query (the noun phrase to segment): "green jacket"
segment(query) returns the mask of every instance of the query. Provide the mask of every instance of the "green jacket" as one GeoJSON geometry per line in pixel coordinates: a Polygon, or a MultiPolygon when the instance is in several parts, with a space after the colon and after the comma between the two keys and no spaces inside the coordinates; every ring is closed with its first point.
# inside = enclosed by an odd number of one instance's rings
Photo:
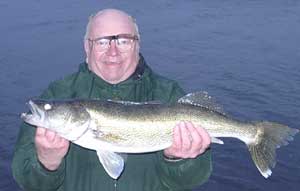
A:
{"type": "MultiPolygon", "coordinates": [[[[163,156],[162,151],[158,152],[143,154],[129,154],[125,163],[125,167],[124,171],[118,180],[114,180],[107,175],[98,159],[95,151],[85,149],[77,145],[71,143],[68,153],[59,167],[56,171],[48,171],[38,162],[34,142],[35,128],[26,124],[22,124],[15,150],[12,165],[13,174],[15,179],[24,190],[33,191],[94,191],[98,190],[109,191],[117,190],[122,191],[136,191],[185,190],[190,190],[196,186],[205,182],[211,174],[211,155],[210,150],[195,159],[182,160],[177,162],[166,161],[163,156]]],[[[139,102],[146,101],[157,100],[168,103],[174,102],[180,97],[184,95],[183,91],[176,82],[164,78],[152,72],[150,68],[145,64],[143,57],[140,57],[140,61],[134,74],[127,80],[115,85],[110,84],[104,81],[89,70],[86,63],[80,65],[79,71],[63,79],[51,83],[47,90],[43,93],[41,97],[46,99],[81,98],[96,98],[135,101],[139,102]]]]}

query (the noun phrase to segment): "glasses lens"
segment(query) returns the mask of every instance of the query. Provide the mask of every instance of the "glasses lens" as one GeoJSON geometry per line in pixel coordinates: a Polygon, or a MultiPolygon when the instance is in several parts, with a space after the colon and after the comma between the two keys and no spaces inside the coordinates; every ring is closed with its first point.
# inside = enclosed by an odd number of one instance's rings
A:
{"type": "Polygon", "coordinates": [[[122,37],[118,37],[120,38],[117,38],[117,45],[118,49],[122,52],[127,51],[130,49],[133,42],[133,40],[131,39],[126,38],[122,37]]]}
{"type": "Polygon", "coordinates": [[[110,44],[110,39],[102,38],[103,39],[99,39],[95,41],[95,49],[100,52],[103,51],[107,50],[109,48],[110,44]]]}
{"type": "Polygon", "coordinates": [[[133,43],[136,38],[137,37],[126,34],[122,34],[120,35],[103,37],[91,41],[94,41],[94,47],[96,51],[101,52],[107,51],[110,47],[112,42],[110,41],[114,41],[116,46],[120,52],[125,52],[131,49],[133,43]]]}

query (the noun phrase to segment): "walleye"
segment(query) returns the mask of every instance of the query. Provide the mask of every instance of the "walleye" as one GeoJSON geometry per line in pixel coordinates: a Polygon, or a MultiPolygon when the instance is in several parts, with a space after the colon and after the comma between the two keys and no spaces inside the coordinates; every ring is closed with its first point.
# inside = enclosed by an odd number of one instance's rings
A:
{"type": "Polygon", "coordinates": [[[89,149],[96,150],[100,161],[106,171],[112,178],[117,179],[123,171],[124,165],[124,158],[119,153],[144,153],[162,150],[171,146],[173,129],[179,121],[190,121],[206,129],[211,137],[213,142],[223,144],[219,137],[230,137],[239,139],[246,144],[256,166],[262,175],[266,178],[271,175],[271,168],[275,168],[276,158],[276,154],[275,150],[282,145],[287,145],[288,141],[292,141],[295,134],[300,131],[297,129],[293,129],[281,124],[270,122],[241,122],[230,118],[219,112],[203,106],[201,102],[203,93],[198,92],[187,95],[179,99],[177,103],[170,105],[146,102],[142,103],[123,101],[117,101],[85,100],[81,99],[69,100],[29,100],[29,106],[32,113],[24,113],[20,116],[25,122],[29,124],[46,128],[56,132],[61,136],[81,146],[89,149]]]}

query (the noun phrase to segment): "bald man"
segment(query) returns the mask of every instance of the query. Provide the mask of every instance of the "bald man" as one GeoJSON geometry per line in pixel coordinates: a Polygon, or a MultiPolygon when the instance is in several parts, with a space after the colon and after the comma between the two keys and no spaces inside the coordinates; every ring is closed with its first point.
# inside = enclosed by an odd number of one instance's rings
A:
{"type": "MultiPolygon", "coordinates": [[[[162,151],[151,153],[128,155],[124,171],[119,178],[115,180],[109,177],[99,162],[96,152],[81,147],[72,143],[53,132],[42,127],[33,127],[27,124],[22,124],[18,140],[16,145],[12,167],[14,176],[19,185],[25,190],[64,190],[68,191],[111,190],[188,190],[206,181],[210,175],[211,171],[210,137],[204,129],[187,121],[179,121],[174,129],[172,146],[162,151]]],[[[40,97],[46,99],[63,99],[67,98],[102,99],[123,100],[141,102],[157,100],[168,103],[175,103],[184,93],[177,83],[154,73],[146,63],[142,55],[139,51],[140,45],[140,37],[137,25],[134,19],[125,12],[113,8],[100,11],[95,15],[90,17],[84,39],[84,47],[86,54],[86,61],[80,65],[78,72],[67,76],[63,80],[53,81],[40,97]]]]}

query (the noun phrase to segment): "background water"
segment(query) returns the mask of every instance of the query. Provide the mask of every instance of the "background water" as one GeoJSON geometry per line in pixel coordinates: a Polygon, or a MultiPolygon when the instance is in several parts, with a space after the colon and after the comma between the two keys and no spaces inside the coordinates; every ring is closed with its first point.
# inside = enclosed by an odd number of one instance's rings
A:
{"type": "MultiPolygon", "coordinates": [[[[222,104],[229,115],[242,120],[271,120],[286,124],[294,128],[299,128],[300,106],[300,1],[296,0],[197,0],[117,1],[76,0],[62,1],[54,0],[50,1],[30,0],[23,1],[9,0],[1,0],[0,5],[1,36],[0,59],[0,174],[0,191],[19,190],[11,175],[10,168],[13,148],[19,128],[20,121],[19,114],[27,110],[24,103],[28,98],[39,95],[49,82],[77,70],[78,64],[84,60],[82,41],[88,16],[99,9],[111,7],[123,9],[137,18],[142,38],[141,49],[148,63],[158,72],[176,80],[188,91],[205,90],[222,104]]],[[[252,162],[245,146],[237,140],[226,139],[223,146],[213,145],[214,171],[208,183],[194,190],[285,190],[294,191],[300,188],[300,135],[291,144],[278,150],[278,162],[272,176],[267,180],[262,177],[252,162]]]]}

